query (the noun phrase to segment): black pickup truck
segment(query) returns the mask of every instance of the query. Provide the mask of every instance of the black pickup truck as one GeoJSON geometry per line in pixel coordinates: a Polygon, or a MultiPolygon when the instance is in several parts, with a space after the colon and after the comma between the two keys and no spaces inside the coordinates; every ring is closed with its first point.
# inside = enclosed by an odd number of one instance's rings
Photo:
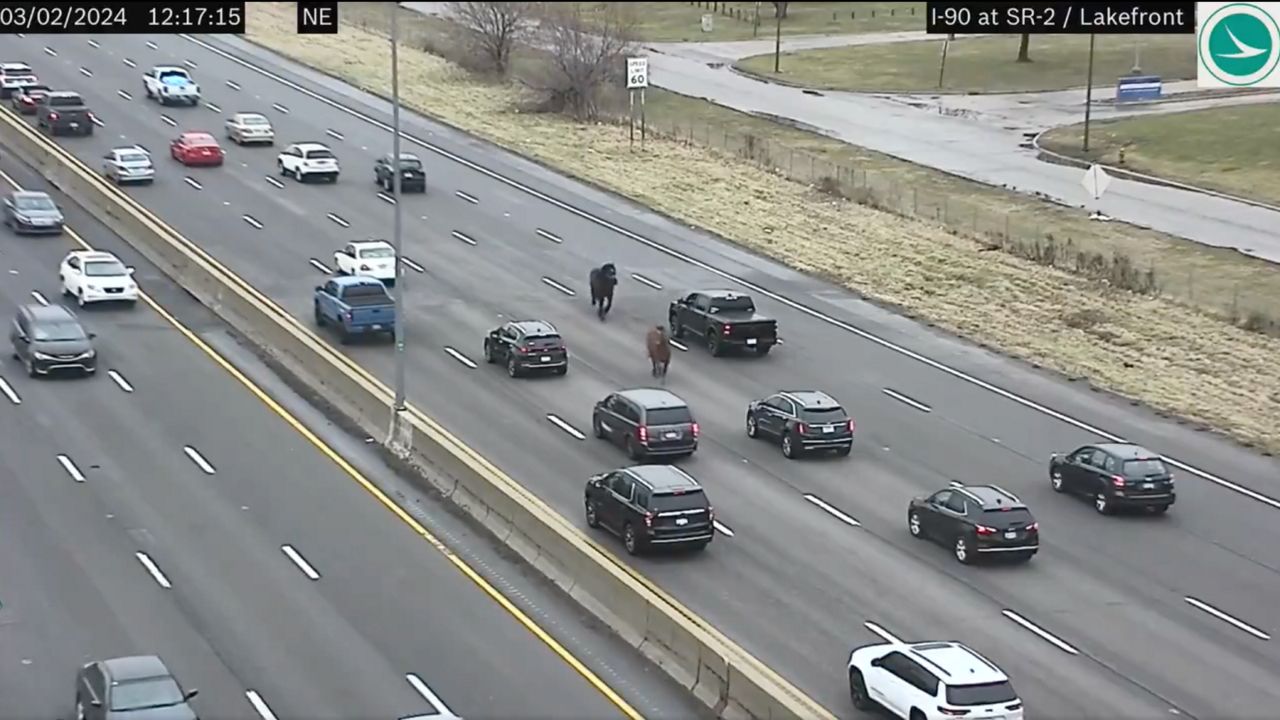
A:
{"type": "Polygon", "coordinates": [[[705,345],[713,356],[719,356],[731,349],[751,350],[760,355],[766,355],[778,341],[775,320],[757,313],[751,297],[727,290],[705,290],[692,292],[672,302],[669,309],[669,324],[673,338],[681,338],[688,332],[702,336],[705,345]]]}

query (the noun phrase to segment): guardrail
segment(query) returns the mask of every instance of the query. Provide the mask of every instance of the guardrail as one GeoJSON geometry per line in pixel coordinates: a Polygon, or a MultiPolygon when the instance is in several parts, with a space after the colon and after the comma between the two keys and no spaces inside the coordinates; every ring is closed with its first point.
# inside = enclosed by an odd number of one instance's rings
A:
{"type": "MultiPolygon", "coordinates": [[[[419,410],[409,408],[410,462],[421,476],[690,691],[720,717],[766,720],[835,720],[833,715],[687,608],[583,534],[578,528],[419,410]]],[[[335,349],[283,309],[57,144],[39,134],[9,110],[0,108],[0,143],[40,172],[54,186],[95,215],[149,261],[373,436],[383,435],[390,417],[393,395],[390,388],[335,349]]]]}

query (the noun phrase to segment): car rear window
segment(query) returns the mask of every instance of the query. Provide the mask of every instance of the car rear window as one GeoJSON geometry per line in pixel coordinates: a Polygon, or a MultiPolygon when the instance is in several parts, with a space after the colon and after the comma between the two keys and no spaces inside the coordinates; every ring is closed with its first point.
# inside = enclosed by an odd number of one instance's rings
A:
{"type": "Polygon", "coordinates": [[[800,412],[800,418],[807,423],[816,424],[823,424],[836,423],[847,420],[847,416],[843,409],[838,407],[830,408],[803,408],[800,412]]]}
{"type": "Polygon", "coordinates": [[[402,158],[400,161],[400,168],[408,170],[422,170],[422,165],[421,161],[415,158],[402,158]]]}
{"type": "Polygon", "coordinates": [[[1163,462],[1158,458],[1127,460],[1124,464],[1124,472],[1127,477],[1147,477],[1167,474],[1167,469],[1163,462]]]}
{"type": "Polygon", "coordinates": [[[335,157],[332,152],[325,150],[308,150],[306,154],[307,159],[334,159],[335,157]]]}
{"type": "Polygon", "coordinates": [[[646,422],[650,425],[672,425],[690,423],[694,421],[688,407],[669,407],[663,408],[648,409],[646,413],[646,422]]]}
{"type": "Polygon", "coordinates": [[[1035,521],[1029,510],[1022,508],[1003,510],[997,508],[984,510],[984,521],[1002,528],[1017,527],[1027,525],[1035,521]]]}
{"type": "Polygon", "coordinates": [[[651,495],[650,508],[656,512],[667,512],[684,510],[703,509],[707,506],[706,494],[700,489],[693,489],[678,493],[658,493],[651,495]]]}
{"type": "Polygon", "coordinates": [[[119,156],[119,161],[127,163],[144,162],[149,160],[149,156],[144,153],[121,153],[119,156]]]}
{"type": "Polygon", "coordinates": [[[754,312],[755,308],[752,298],[746,297],[737,297],[735,298],[723,298],[711,300],[710,309],[713,312],[754,312]]]}
{"type": "Polygon", "coordinates": [[[63,107],[70,106],[79,106],[83,104],[82,99],[77,95],[72,95],[68,96],[62,95],[50,95],[47,103],[51,106],[63,107]]]}
{"type": "Polygon", "coordinates": [[[560,336],[554,335],[538,336],[526,337],[524,341],[525,346],[534,349],[546,349],[557,348],[562,345],[562,340],[560,336]]]}
{"type": "Polygon", "coordinates": [[[389,301],[386,291],[381,285],[362,284],[348,287],[343,291],[342,298],[348,305],[372,305],[389,301]]]}
{"type": "Polygon", "coordinates": [[[394,250],[390,248],[371,248],[360,251],[360,258],[379,259],[394,258],[394,250]]]}
{"type": "Polygon", "coordinates": [[[946,690],[948,704],[956,706],[976,706],[1005,703],[1016,701],[1018,697],[1011,684],[1007,681],[994,683],[948,686],[946,690]]]}

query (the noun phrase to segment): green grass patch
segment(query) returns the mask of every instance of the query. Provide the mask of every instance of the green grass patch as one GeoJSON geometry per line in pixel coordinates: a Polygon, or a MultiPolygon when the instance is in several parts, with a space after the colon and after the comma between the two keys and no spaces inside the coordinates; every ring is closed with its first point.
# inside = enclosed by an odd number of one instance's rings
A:
{"type": "Polygon", "coordinates": [[[1090,152],[1082,151],[1083,125],[1074,125],[1053,130],[1041,137],[1041,144],[1047,149],[1064,154],[1204,187],[1269,203],[1280,205],[1280,103],[1264,103],[1129,118],[1090,124],[1090,152]],[[1119,158],[1123,148],[1124,162],[1119,158]]]}
{"type": "MultiPolygon", "coordinates": [[[[959,38],[949,44],[942,86],[938,84],[943,40],[828,48],[782,54],[780,75],[773,75],[773,54],[755,56],[738,61],[735,67],[746,72],[807,87],[839,90],[877,92],[945,92],[988,93],[1060,90],[1087,85],[1089,37],[1073,35],[1031,36],[1029,62],[1017,62],[1020,40],[1018,35],[959,38]]],[[[1137,57],[1143,74],[1160,75],[1165,81],[1194,78],[1196,65],[1195,37],[1185,35],[1097,35],[1094,56],[1094,84],[1111,86],[1120,77],[1130,74],[1137,57]]]]}
{"type": "MultiPolygon", "coordinates": [[[[772,2],[630,2],[636,21],[636,35],[640,40],[653,42],[718,42],[773,38],[776,29],[772,2]],[[705,34],[701,29],[701,17],[705,14],[713,15],[713,31],[705,34]],[[760,17],[758,27],[755,21],[758,5],[760,17]]],[[[925,29],[924,2],[791,2],[781,28],[784,35],[828,35],[925,29]]],[[[598,7],[605,3],[592,3],[598,7]]]]}

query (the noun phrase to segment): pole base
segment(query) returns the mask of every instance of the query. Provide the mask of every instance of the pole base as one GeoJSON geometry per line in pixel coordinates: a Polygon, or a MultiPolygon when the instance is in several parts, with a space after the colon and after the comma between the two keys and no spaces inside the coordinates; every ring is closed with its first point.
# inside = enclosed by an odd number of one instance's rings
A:
{"type": "Polygon", "coordinates": [[[385,444],[395,456],[403,460],[407,460],[411,454],[412,448],[413,430],[407,419],[407,410],[403,408],[397,409],[392,409],[387,438],[385,444]]]}

